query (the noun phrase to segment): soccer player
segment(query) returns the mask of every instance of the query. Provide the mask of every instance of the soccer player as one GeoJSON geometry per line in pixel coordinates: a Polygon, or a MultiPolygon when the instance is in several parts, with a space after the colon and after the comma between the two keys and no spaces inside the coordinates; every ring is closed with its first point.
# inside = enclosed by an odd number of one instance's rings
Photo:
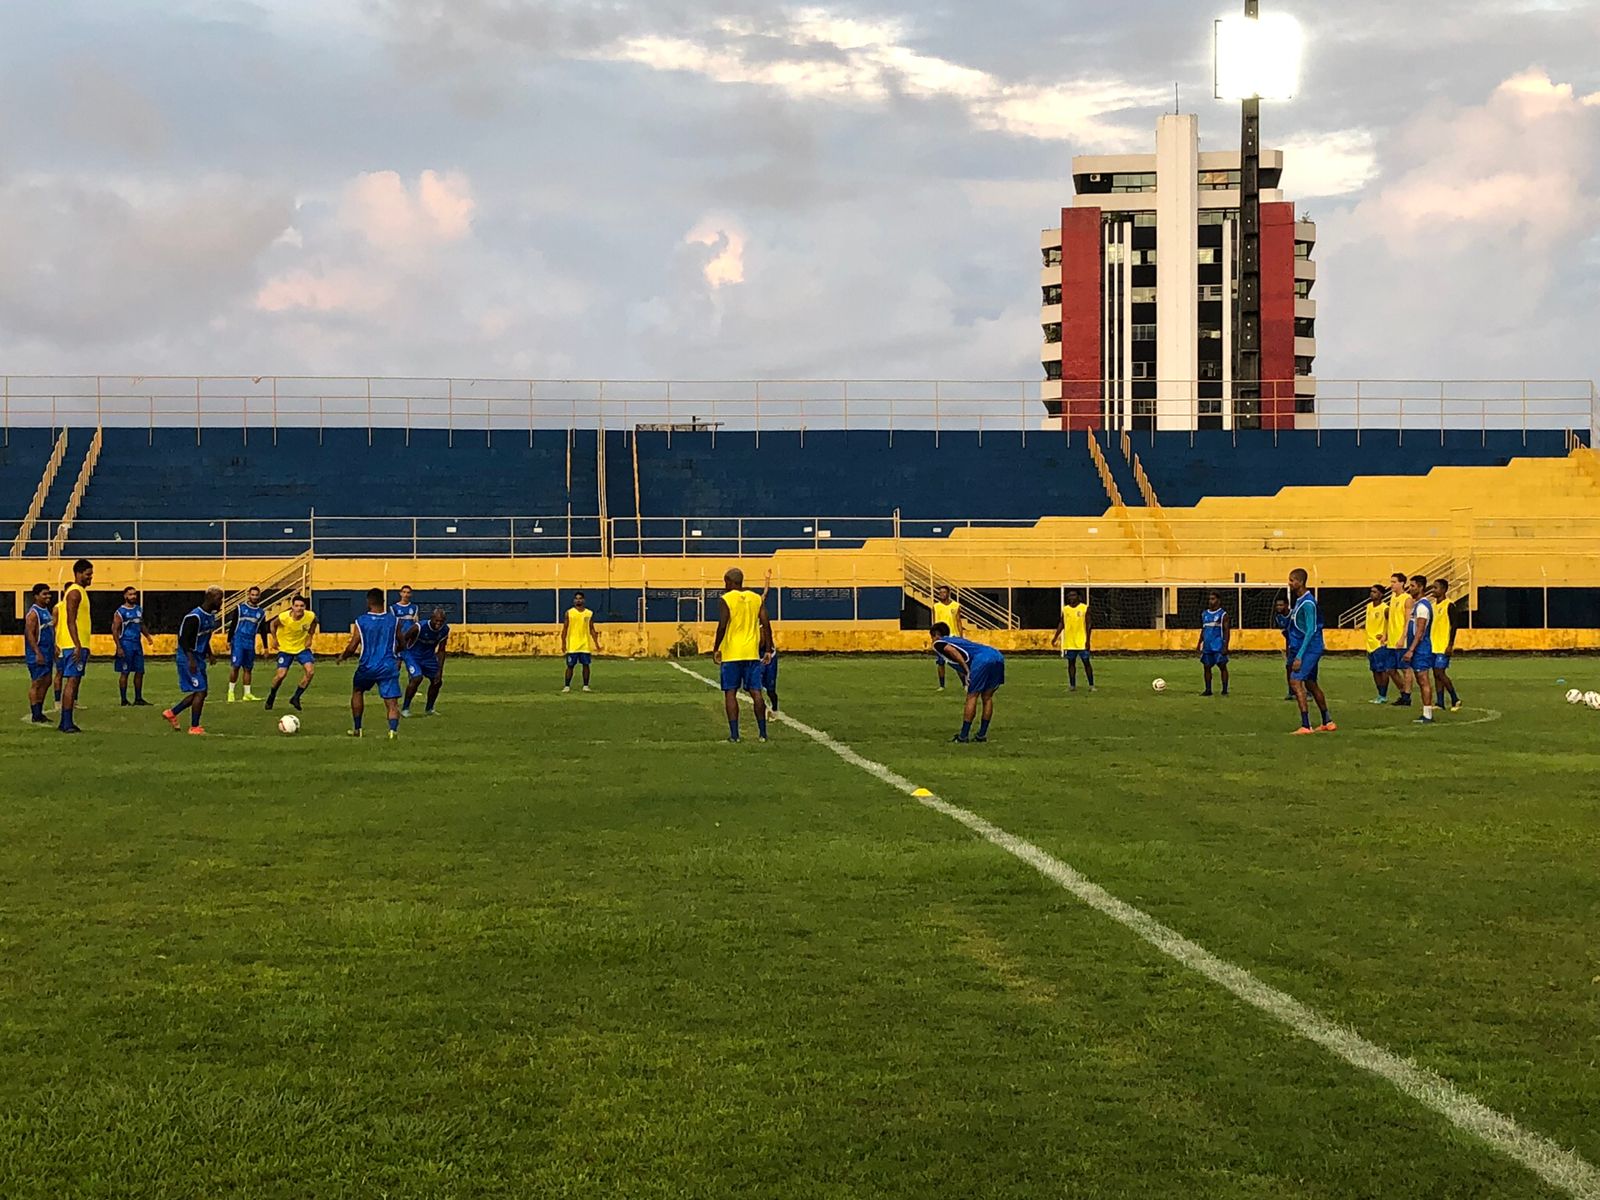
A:
{"type": "Polygon", "coordinates": [[[144,627],[142,606],[137,588],[130,586],[123,591],[123,602],[113,614],[112,635],[116,650],[116,668],[119,678],[121,706],[130,706],[128,696],[129,676],[133,678],[135,697],[132,706],[149,706],[142,696],[145,667],[144,641],[153,642],[153,638],[144,627]]]}
{"type": "Polygon", "coordinates": [[[208,667],[215,659],[211,643],[212,635],[222,624],[220,613],[223,603],[223,593],[221,587],[213,586],[207,590],[201,604],[186,615],[180,623],[175,656],[179,685],[184,698],[161,714],[176,732],[179,728],[178,714],[187,709],[190,714],[189,735],[204,735],[202,716],[208,690],[208,667]]]}
{"type": "Polygon", "coordinates": [[[970,731],[981,699],[982,705],[981,723],[975,738],[978,743],[986,742],[993,715],[994,694],[1005,681],[1005,659],[998,650],[952,634],[949,627],[941,622],[934,625],[931,631],[933,652],[942,660],[953,666],[966,688],[962,728],[951,740],[963,744],[975,739],[970,731]]]}
{"type": "Polygon", "coordinates": [[[420,625],[419,606],[413,600],[413,589],[408,585],[404,585],[400,588],[398,601],[390,606],[389,610],[397,619],[402,632],[407,625],[420,625]]]}
{"type": "Polygon", "coordinates": [[[766,608],[760,596],[744,588],[744,576],[739,568],[726,571],[724,582],[726,590],[720,598],[720,615],[713,648],[713,661],[720,665],[720,682],[723,693],[731,743],[740,743],[739,691],[747,691],[752,700],[761,742],[768,741],[767,707],[763,691],[763,669],[773,652],[772,630],[766,608]]]}
{"type": "Polygon", "coordinates": [[[56,638],[54,618],[51,609],[52,591],[48,584],[34,584],[31,593],[31,603],[24,620],[25,661],[29,672],[29,686],[30,724],[45,725],[48,721],[44,714],[44,701],[50,686],[56,658],[56,638]]]}
{"type": "Polygon", "coordinates": [[[1448,597],[1449,585],[1447,580],[1439,579],[1434,581],[1432,589],[1434,608],[1432,643],[1435,649],[1434,679],[1436,696],[1442,708],[1445,695],[1450,697],[1450,712],[1459,712],[1463,704],[1448,673],[1455,646],[1457,627],[1448,597]]]}
{"type": "Polygon", "coordinates": [[[274,707],[277,694],[293,663],[303,666],[303,677],[290,699],[291,706],[298,710],[302,708],[301,699],[312,683],[315,672],[315,661],[312,646],[319,626],[315,612],[310,610],[306,596],[297,594],[292,599],[289,611],[274,618],[268,627],[277,650],[276,672],[264,706],[268,711],[274,707]]]}
{"type": "Polygon", "coordinates": [[[1368,703],[1379,705],[1387,704],[1393,657],[1388,646],[1388,628],[1390,593],[1382,584],[1373,584],[1369,590],[1369,599],[1365,611],[1365,635],[1369,666],[1377,691],[1377,697],[1368,703]]]}
{"type": "Polygon", "coordinates": [[[1413,723],[1427,726],[1434,723],[1433,687],[1434,657],[1433,627],[1434,611],[1433,601],[1428,593],[1428,580],[1423,576],[1412,576],[1407,588],[1412,602],[1409,631],[1402,659],[1405,668],[1413,672],[1418,687],[1422,694],[1422,716],[1413,723]]]}
{"type": "Polygon", "coordinates": [[[256,643],[259,638],[264,650],[267,644],[267,631],[262,627],[266,610],[260,605],[261,589],[253,586],[248,590],[245,601],[238,606],[230,648],[230,667],[227,702],[235,703],[235,687],[241,676],[244,687],[243,700],[249,703],[261,699],[253,694],[252,685],[253,668],[256,660],[256,643]]]}
{"type": "Polygon", "coordinates": [[[342,663],[353,654],[360,655],[353,679],[351,703],[353,722],[350,737],[362,738],[365,693],[375,687],[385,704],[388,720],[388,736],[391,741],[398,737],[401,690],[399,679],[398,650],[403,643],[399,617],[392,611],[385,611],[383,589],[371,588],[367,594],[368,612],[360,616],[352,626],[349,640],[336,661],[342,663]]]}
{"type": "Polygon", "coordinates": [[[1202,615],[1202,626],[1197,647],[1203,668],[1205,686],[1202,696],[1213,696],[1213,668],[1220,668],[1221,682],[1221,695],[1229,695],[1229,650],[1231,643],[1231,618],[1223,605],[1219,592],[1208,592],[1208,606],[1202,615]]]}
{"type": "Polygon", "coordinates": [[[93,581],[94,566],[88,559],[78,559],[73,566],[73,583],[67,588],[61,604],[62,613],[61,626],[57,632],[59,651],[63,657],[59,732],[73,734],[82,732],[75,722],[73,714],[79,689],[88,664],[91,633],[91,611],[87,588],[93,581]]]}
{"type": "MultiPolygon", "coordinates": [[[[770,656],[765,660],[762,671],[762,685],[767,698],[769,712],[779,712],[779,697],[777,689],[779,673],[779,655],[776,645],[775,631],[772,636],[772,644],[770,656]]],[[[764,587],[760,597],[764,610],[771,588],[772,574],[770,570],[766,573],[764,587]]]]}
{"type": "Polygon", "coordinates": [[[563,693],[570,693],[575,668],[582,666],[582,691],[590,692],[592,655],[600,650],[600,639],[594,624],[594,613],[587,609],[585,593],[579,591],[574,593],[572,607],[566,612],[563,623],[561,648],[565,659],[565,671],[563,693]]]}
{"type": "Polygon", "coordinates": [[[1091,692],[1096,690],[1091,656],[1092,622],[1087,604],[1082,601],[1081,594],[1077,589],[1069,589],[1066,594],[1066,602],[1062,607],[1057,629],[1052,640],[1052,646],[1059,643],[1067,666],[1070,691],[1077,690],[1077,668],[1079,661],[1083,664],[1086,681],[1091,692]]]}
{"type": "MultiPolygon", "coordinates": [[[[951,589],[948,585],[940,585],[935,591],[932,620],[934,625],[943,624],[956,636],[964,636],[964,626],[961,602],[953,599],[951,589]]],[[[943,691],[946,683],[946,663],[942,658],[937,661],[937,688],[943,691]]]]}
{"type": "Polygon", "coordinates": [[[1274,625],[1283,635],[1285,644],[1284,653],[1286,688],[1285,701],[1292,701],[1296,698],[1292,680],[1294,655],[1292,641],[1292,628],[1290,618],[1290,605],[1287,598],[1280,596],[1275,600],[1273,619],[1274,625]]]}
{"type": "Polygon", "coordinates": [[[429,620],[418,627],[414,644],[402,653],[402,661],[406,667],[409,679],[401,712],[402,717],[411,717],[411,704],[425,678],[429,685],[426,701],[425,716],[436,716],[436,705],[442,686],[448,639],[451,631],[443,607],[435,607],[429,620]]]}
{"type": "Polygon", "coordinates": [[[1389,665],[1389,682],[1398,686],[1401,696],[1394,702],[1398,706],[1413,706],[1412,695],[1415,679],[1404,657],[1409,643],[1411,613],[1414,602],[1408,591],[1408,580],[1405,572],[1396,572],[1391,577],[1386,643],[1389,653],[1386,660],[1389,665]]]}
{"type": "Polygon", "coordinates": [[[1297,568],[1289,575],[1291,644],[1294,657],[1290,678],[1300,710],[1301,727],[1294,732],[1299,735],[1337,732],[1337,726],[1331,718],[1325,696],[1318,682],[1318,666],[1325,649],[1323,627],[1315,597],[1308,588],[1308,572],[1297,568]],[[1322,719],[1321,724],[1314,730],[1309,719],[1308,696],[1316,702],[1322,719]]]}
{"type": "Polygon", "coordinates": [[[57,645],[55,657],[53,680],[53,696],[55,708],[59,709],[63,695],[64,673],[67,655],[63,651],[60,636],[65,627],[65,591],[57,593],[53,609],[53,627],[57,633],[57,645]]]}

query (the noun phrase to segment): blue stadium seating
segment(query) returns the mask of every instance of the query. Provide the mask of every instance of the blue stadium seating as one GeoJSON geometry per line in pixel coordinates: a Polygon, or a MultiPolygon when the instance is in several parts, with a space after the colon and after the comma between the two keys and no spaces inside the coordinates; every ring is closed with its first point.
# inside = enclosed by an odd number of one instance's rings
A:
{"type": "MultiPolygon", "coordinates": [[[[599,553],[597,435],[593,432],[458,432],[346,429],[206,430],[107,428],[99,467],[86,494],[68,552],[101,556],[134,555],[147,555],[221,555],[225,518],[229,556],[293,555],[307,548],[314,509],[319,552],[358,555],[502,555],[513,533],[518,555],[599,553]]],[[[979,435],[973,432],[815,430],[777,433],[643,432],[637,436],[638,509],[635,505],[635,448],[621,431],[606,434],[607,511],[616,521],[617,551],[681,552],[762,554],[817,544],[847,545],[892,533],[897,508],[908,535],[948,534],[954,520],[1025,522],[1049,515],[1098,515],[1107,501],[1080,434],[979,435]]],[[[1562,432],[1425,434],[1335,433],[1201,432],[1135,436],[1134,443],[1165,506],[1187,506],[1207,495],[1270,494],[1289,484],[1342,484],[1359,474],[1423,473],[1437,465],[1492,465],[1520,455],[1563,455],[1562,432]]],[[[48,430],[15,429],[0,454],[0,515],[14,532],[52,443],[48,430]]],[[[75,431],[48,519],[58,518],[90,432],[75,431]]],[[[1105,452],[1126,500],[1139,502],[1132,476],[1114,440],[1105,452]]]]}

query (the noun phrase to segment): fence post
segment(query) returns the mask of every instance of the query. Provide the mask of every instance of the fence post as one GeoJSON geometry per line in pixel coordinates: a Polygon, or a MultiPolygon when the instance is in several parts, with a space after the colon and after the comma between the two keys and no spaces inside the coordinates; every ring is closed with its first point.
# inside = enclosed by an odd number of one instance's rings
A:
{"type": "Polygon", "coordinates": [[[373,444],[371,380],[369,376],[365,381],[366,399],[366,416],[368,433],[369,447],[373,444]]]}
{"type": "Polygon", "coordinates": [[[201,381],[198,375],[195,379],[195,404],[196,426],[196,445],[201,444],[201,428],[202,424],[201,403],[201,381]]]}
{"type": "Polygon", "coordinates": [[[1521,385],[1522,434],[1523,446],[1527,445],[1528,419],[1528,405],[1527,380],[1522,380],[1521,385]]]}
{"type": "Polygon", "coordinates": [[[140,557],[140,544],[139,521],[136,519],[133,523],[133,533],[134,555],[136,559],[140,557]]]}
{"type": "Polygon", "coordinates": [[[418,526],[418,519],[414,516],[412,519],[412,524],[413,560],[417,559],[419,555],[418,526]]]}

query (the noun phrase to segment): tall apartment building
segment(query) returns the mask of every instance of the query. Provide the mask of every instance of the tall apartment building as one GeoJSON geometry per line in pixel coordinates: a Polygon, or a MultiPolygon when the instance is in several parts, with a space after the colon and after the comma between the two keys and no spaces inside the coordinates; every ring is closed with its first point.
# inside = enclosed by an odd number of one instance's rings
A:
{"type": "Polygon", "coordinates": [[[1238,151],[1199,152],[1197,116],[1161,116],[1154,155],[1080,156],[1073,158],[1074,201],[1061,212],[1060,227],[1043,232],[1043,402],[1053,424],[1079,429],[1294,428],[1298,414],[1313,413],[1315,401],[1315,225],[1297,219],[1278,187],[1284,164],[1281,150],[1261,150],[1261,400],[1232,400],[1236,316],[1240,159],[1238,151]]]}

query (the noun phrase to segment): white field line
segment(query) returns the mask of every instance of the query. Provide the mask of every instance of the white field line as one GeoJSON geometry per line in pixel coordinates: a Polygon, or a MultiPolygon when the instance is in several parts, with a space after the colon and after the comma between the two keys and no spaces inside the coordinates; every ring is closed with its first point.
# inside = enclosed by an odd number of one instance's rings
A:
{"type": "MultiPolygon", "coordinates": [[[[936,812],[957,821],[988,842],[1021,860],[1092,908],[1131,930],[1157,949],[1350,1064],[1375,1075],[1529,1169],[1548,1184],[1582,1200],[1600,1200],[1600,1170],[1577,1153],[1519,1125],[1515,1120],[1494,1110],[1440,1076],[1372,1042],[1195,943],[1143,911],[1119,899],[1064,862],[972,812],[933,795],[918,795],[918,786],[886,766],[865,757],[828,735],[780,712],[772,718],[795,729],[843,759],[936,812]]],[[[718,683],[673,661],[673,668],[715,688],[718,683]]]]}

